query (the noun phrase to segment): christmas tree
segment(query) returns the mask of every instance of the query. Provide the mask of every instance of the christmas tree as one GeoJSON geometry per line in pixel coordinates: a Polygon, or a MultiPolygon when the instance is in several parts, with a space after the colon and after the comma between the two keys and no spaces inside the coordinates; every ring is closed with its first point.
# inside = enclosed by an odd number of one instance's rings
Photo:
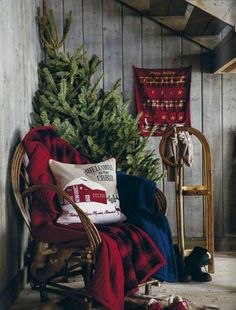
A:
{"type": "Polygon", "coordinates": [[[98,88],[99,81],[102,77],[96,82],[91,82],[91,78],[96,71],[101,62],[99,58],[95,55],[89,60],[81,47],[76,50],[73,55],[61,52],[60,49],[62,47],[70,28],[71,20],[71,12],[65,21],[64,34],[60,40],[58,34],[54,17],[52,11],[47,11],[42,17],[38,11],[37,21],[39,28],[39,34],[42,45],[47,56],[47,61],[42,61],[39,66],[39,88],[35,95],[33,102],[34,111],[32,115],[33,126],[50,125],[54,126],[58,134],[80,151],[79,152],[90,159],[94,162],[98,162],[114,156],[117,162],[117,169],[133,175],[143,176],[153,180],[158,181],[161,177],[159,159],[155,157],[154,152],[147,149],[148,139],[141,136],[140,130],[138,126],[138,117],[132,118],[128,111],[128,102],[123,102],[119,86],[119,81],[115,84],[111,90],[106,92],[98,88]]]}

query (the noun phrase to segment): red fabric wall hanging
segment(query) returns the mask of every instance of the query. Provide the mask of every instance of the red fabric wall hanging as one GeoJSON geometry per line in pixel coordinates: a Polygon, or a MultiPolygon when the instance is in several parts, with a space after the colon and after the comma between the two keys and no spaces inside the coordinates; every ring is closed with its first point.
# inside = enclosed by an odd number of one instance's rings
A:
{"type": "Polygon", "coordinates": [[[134,67],[134,85],[137,113],[142,113],[142,114],[139,120],[139,125],[143,136],[149,136],[153,126],[157,125],[157,129],[153,135],[158,136],[162,135],[166,128],[174,124],[187,126],[191,126],[190,121],[190,96],[191,74],[191,68],[165,69],[146,69],[134,67]]]}

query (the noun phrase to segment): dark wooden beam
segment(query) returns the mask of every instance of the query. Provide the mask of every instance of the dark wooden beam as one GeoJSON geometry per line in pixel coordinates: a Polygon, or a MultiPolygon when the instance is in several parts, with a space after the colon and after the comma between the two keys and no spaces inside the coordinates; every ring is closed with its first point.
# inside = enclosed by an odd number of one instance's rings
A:
{"type": "Polygon", "coordinates": [[[168,15],[168,11],[170,2],[170,0],[150,0],[150,8],[149,15],[152,16],[166,16],[168,15]]]}
{"type": "Polygon", "coordinates": [[[220,33],[227,25],[227,24],[215,17],[214,17],[206,12],[196,7],[195,7],[192,12],[189,19],[184,32],[185,32],[186,35],[194,36],[209,35],[216,35],[220,33]]]}
{"type": "Polygon", "coordinates": [[[133,8],[134,9],[138,10],[144,13],[145,13],[149,12],[150,8],[150,0],[125,0],[122,2],[133,8]]]}
{"type": "Polygon", "coordinates": [[[206,12],[201,10],[200,9],[195,7],[192,12],[189,19],[184,32],[185,32],[186,35],[194,36],[209,35],[218,35],[227,25],[227,24],[215,17],[214,17],[206,12]]]}
{"type": "Polygon", "coordinates": [[[236,56],[236,32],[234,32],[233,35],[229,36],[224,42],[219,44],[212,52],[213,62],[213,72],[216,73],[224,73],[235,72],[236,56]]]}
{"type": "Polygon", "coordinates": [[[207,26],[210,22],[212,18],[212,16],[205,12],[197,8],[194,8],[190,16],[184,32],[186,35],[195,36],[201,36],[204,32],[207,26]]]}
{"type": "Polygon", "coordinates": [[[164,23],[160,20],[158,20],[148,14],[144,12],[139,9],[135,8],[128,4],[127,0],[114,0],[119,3],[120,3],[126,7],[133,10],[135,12],[141,16],[142,16],[157,23],[158,24],[164,26],[165,28],[182,37],[184,37],[190,41],[210,51],[211,49],[212,51],[212,43],[210,46],[206,43],[207,44],[198,41],[191,37],[184,34],[183,31],[178,30],[174,29],[173,28],[171,25],[168,25],[164,23]]]}
{"type": "Polygon", "coordinates": [[[197,7],[202,10],[219,19],[231,26],[235,26],[236,14],[235,0],[184,0],[188,3],[195,7],[197,7]]]}
{"type": "Polygon", "coordinates": [[[188,5],[186,1],[184,0],[171,0],[169,6],[168,12],[168,16],[184,16],[186,12],[187,6],[188,5]]]}
{"type": "Polygon", "coordinates": [[[186,1],[184,0],[150,0],[150,16],[184,16],[188,5],[186,1]]]}
{"type": "Polygon", "coordinates": [[[216,35],[220,33],[227,25],[227,24],[217,18],[213,17],[210,22],[207,26],[204,32],[204,35],[216,35]]]}

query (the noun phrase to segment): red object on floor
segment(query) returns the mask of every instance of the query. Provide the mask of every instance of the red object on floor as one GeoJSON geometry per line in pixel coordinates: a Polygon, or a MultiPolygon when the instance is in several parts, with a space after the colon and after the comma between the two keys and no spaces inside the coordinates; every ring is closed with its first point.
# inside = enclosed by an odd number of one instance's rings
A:
{"type": "Polygon", "coordinates": [[[168,127],[174,124],[188,126],[190,126],[190,96],[191,74],[191,68],[165,69],[146,69],[133,67],[134,77],[134,85],[136,104],[137,113],[142,114],[139,120],[139,125],[143,136],[149,136],[153,126],[157,126],[156,132],[153,135],[159,136],[163,134],[164,130],[168,127]]]}
{"type": "MultiPolygon", "coordinates": [[[[102,242],[96,262],[95,273],[88,291],[95,299],[110,310],[121,310],[124,306],[124,294],[130,294],[138,290],[138,284],[145,282],[151,275],[164,265],[165,260],[156,246],[145,232],[133,225],[129,224],[118,223],[118,224],[107,226],[97,226],[101,236],[102,242]]],[[[27,168],[31,184],[37,184],[54,183],[54,179],[49,167],[48,162],[49,158],[66,163],[76,163],[74,164],[88,163],[88,160],[82,157],[72,146],[62,139],[58,137],[52,126],[46,126],[32,129],[25,137],[23,141],[25,148],[29,158],[29,163],[27,168]]],[[[56,220],[59,215],[59,211],[56,204],[56,195],[52,190],[42,189],[34,193],[31,214],[32,235],[38,240],[50,243],[54,243],[59,246],[66,248],[87,245],[87,238],[81,224],[64,225],[56,223],[56,220]]]]}
{"type": "Polygon", "coordinates": [[[163,309],[162,305],[158,302],[156,303],[151,304],[148,308],[150,310],[163,310],[163,309]]]}
{"type": "Polygon", "coordinates": [[[185,301],[179,301],[179,302],[171,304],[168,308],[170,310],[189,310],[188,303],[185,301]]]}

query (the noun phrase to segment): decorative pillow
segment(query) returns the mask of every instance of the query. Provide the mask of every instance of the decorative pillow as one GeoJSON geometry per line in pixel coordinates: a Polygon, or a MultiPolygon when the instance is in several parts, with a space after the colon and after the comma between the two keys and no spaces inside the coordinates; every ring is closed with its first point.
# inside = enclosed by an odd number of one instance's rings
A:
{"type": "MultiPolygon", "coordinates": [[[[73,200],[87,215],[91,220],[93,222],[97,224],[109,224],[122,221],[126,219],[124,214],[120,211],[118,193],[116,187],[117,182],[116,179],[116,162],[114,158],[95,164],[66,164],[50,159],[49,161],[49,165],[58,185],[69,194],[73,200]]],[[[63,213],[57,220],[57,222],[63,224],[80,223],[81,221],[73,207],[64,199],[61,203],[63,213]]]]}

